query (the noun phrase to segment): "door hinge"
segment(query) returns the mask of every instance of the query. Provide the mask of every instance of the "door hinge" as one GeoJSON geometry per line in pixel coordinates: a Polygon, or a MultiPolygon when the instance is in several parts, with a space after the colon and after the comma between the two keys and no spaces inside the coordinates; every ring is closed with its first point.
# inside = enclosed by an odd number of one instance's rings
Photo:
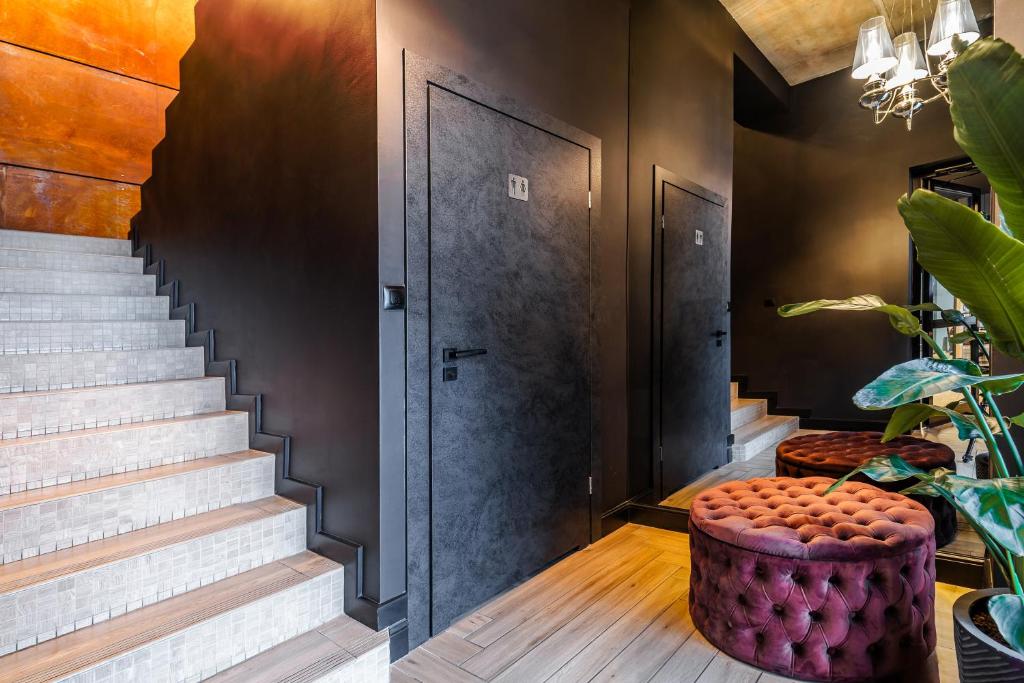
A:
{"type": "Polygon", "coordinates": [[[588,476],[588,493],[589,495],[593,495],[593,478],[592,476],[588,476]]]}
{"type": "Polygon", "coordinates": [[[665,217],[663,214],[661,217],[661,227],[663,231],[665,228],[665,217]]]}
{"type": "Polygon", "coordinates": [[[659,462],[663,462],[663,447],[659,445],[658,450],[658,456],[659,462]]]}
{"type": "Polygon", "coordinates": [[[592,192],[588,190],[588,209],[592,209],[592,192]]]}

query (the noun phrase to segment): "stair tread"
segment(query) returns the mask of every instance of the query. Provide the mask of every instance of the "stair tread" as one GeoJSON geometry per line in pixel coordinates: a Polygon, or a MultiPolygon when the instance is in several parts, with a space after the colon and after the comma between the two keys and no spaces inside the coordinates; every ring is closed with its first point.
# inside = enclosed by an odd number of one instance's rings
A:
{"type": "Polygon", "coordinates": [[[122,473],[109,475],[9,494],[0,497],[0,510],[4,510],[43,503],[120,487],[179,475],[184,473],[219,467],[241,461],[274,456],[269,453],[253,450],[247,450],[234,453],[219,455],[122,473]]]}
{"type": "Polygon", "coordinates": [[[755,421],[737,429],[734,434],[736,444],[746,443],[776,428],[789,423],[798,424],[799,418],[794,416],[776,415],[766,415],[755,421]]]}
{"type": "MultiPolygon", "coordinates": [[[[90,254],[131,256],[131,241],[126,239],[110,238],[49,232],[9,229],[0,229],[0,243],[7,240],[26,243],[30,240],[53,247],[60,245],[75,245],[78,249],[65,249],[53,248],[45,250],[73,253],[85,253],[90,254]],[[85,251],[86,247],[109,249],[109,251],[85,251]]],[[[33,248],[39,245],[34,243],[33,248]]]]}
{"type": "Polygon", "coordinates": [[[731,400],[731,410],[735,411],[736,410],[755,405],[768,403],[765,399],[753,399],[740,398],[731,400]]]}
{"type": "MultiPolygon", "coordinates": [[[[242,412],[240,411],[225,410],[142,422],[137,422],[78,430],[0,440],[0,457],[3,457],[3,449],[51,441],[86,438],[99,434],[144,429],[157,428],[177,423],[204,420],[217,419],[242,412]]],[[[100,387],[82,387],[95,389],[100,387]]]]}
{"type": "Polygon", "coordinates": [[[77,631],[64,635],[0,658],[0,680],[36,683],[59,679],[159,640],[167,638],[180,631],[276,593],[298,585],[315,577],[340,568],[337,563],[308,551],[285,559],[276,561],[77,631]]]}
{"type": "Polygon", "coordinates": [[[229,506],[201,514],[176,520],[140,530],[5,564],[0,566],[0,594],[22,589],[127,558],[132,557],[208,534],[302,507],[299,503],[277,496],[229,506]]]}
{"type": "Polygon", "coordinates": [[[303,683],[316,680],[320,677],[387,643],[388,631],[377,632],[347,616],[340,616],[311,631],[284,642],[209,679],[213,683],[275,683],[286,680],[290,683],[303,683]]]}

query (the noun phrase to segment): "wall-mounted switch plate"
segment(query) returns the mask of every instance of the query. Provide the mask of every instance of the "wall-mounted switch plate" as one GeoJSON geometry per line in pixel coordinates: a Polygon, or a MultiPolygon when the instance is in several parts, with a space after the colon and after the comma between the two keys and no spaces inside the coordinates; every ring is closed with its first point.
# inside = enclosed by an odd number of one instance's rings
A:
{"type": "Polygon", "coordinates": [[[400,285],[384,285],[382,289],[383,310],[402,310],[405,308],[406,296],[405,287],[400,285]]]}

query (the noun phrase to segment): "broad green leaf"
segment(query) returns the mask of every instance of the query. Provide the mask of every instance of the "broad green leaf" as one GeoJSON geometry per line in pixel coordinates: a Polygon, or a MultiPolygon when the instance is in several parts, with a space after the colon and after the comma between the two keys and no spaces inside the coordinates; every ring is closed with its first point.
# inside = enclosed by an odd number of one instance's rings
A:
{"type": "MultiPolygon", "coordinates": [[[[1018,239],[1024,238],[1024,126],[1020,125],[1024,108],[1024,60],[1011,45],[997,39],[986,39],[976,42],[954,61],[948,72],[954,134],[957,141],[988,179],[996,193],[1008,227],[1018,239]]],[[[980,312],[972,307],[972,311],[981,316],[980,312]]]]}
{"type": "Polygon", "coordinates": [[[913,315],[912,310],[935,310],[927,304],[913,307],[907,307],[889,304],[875,294],[857,296],[842,300],[835,300],[825,299],[781,306],[778,310],[778,314],[783,317],[794,317],[824,310],[851,311],[876,311],[888,315],[891,325],[902,334],[909,336],[917,335],[921,329],[921,324],[917,317],[913,315]]]}
{"type": "Polygon", "coordinates": [[[967,322],[962,312],[954,309],[946,309],[941,312],[942,318],[947,322],[957,325],[966,325],[967,322]]]}
{"type": "Polygon", "coordinates": [[[957,429],[959,438],[963,440],[974,438],[983,438],[983,434],[977,420],[972,416],[963,414],[953,409],[926,404],[912,403],[897,407],[890,419],[882,439],[883,444],[909,431],[933,415],[942,415],[949,418],[951,422],[957,429]]]}
{"type": "Polygon", "coordinates": [[[1009,418],[1009,422],[1015,425],[1019,426],[1024,427],[1024,412],[1022,414],[1009,418]]]}
{"type": "Polygon", "coordinates": [[[916,190],[912,196],[899,199],[899,210],[916,246],[918,262],[956,297],[960,299],[983,324],[994,346],[1012,357],[1024,359],[1024,243],[1009,236],[972,209],[926,190],[916,190]]]}
{"type": "Polygon", "coordinates": [[[909,478],[920,477],[921,475],[928,476],[927,472],[909,464],[897,455],[883,455],[874,457],[866,461],[851,472],[837,480],[826,492],[830,492],[855,475],[862,474],[874,480],[887,482],[904,480],[909,478]]]}
{"type": "MultiPolygon", "coordinates": [[[[892,367],[855,394],[853,401],[860,409],[879,410],[893,408],[941,393],[958,390],[998,379],[1003,380],[1002,376],[996,378],[984,377],[976,364],[965,360],[944,361],[929,359],[916,359],[892,367]]],[[[1021,381],[1024,384],[1024,375],[1020,375],[1021,381]]]]}
{"type": "Polygon", "coordinates": [[[1019,477],[978,480],[951,474],[943,474],[935,477],[935,483],[953,494],[963,514],[978,523],[997,542],[1016,556],[1024,555],[1024,478],[1019,477]]]}
{"type": "Polygon", "coordinates": [[[1012,594],[1001,594],[990,597],[987,606],[990,615],[996,623],[1000,633],[1009,644],[1020,653],[1024,653],[1024,597],[1012,594]]]}

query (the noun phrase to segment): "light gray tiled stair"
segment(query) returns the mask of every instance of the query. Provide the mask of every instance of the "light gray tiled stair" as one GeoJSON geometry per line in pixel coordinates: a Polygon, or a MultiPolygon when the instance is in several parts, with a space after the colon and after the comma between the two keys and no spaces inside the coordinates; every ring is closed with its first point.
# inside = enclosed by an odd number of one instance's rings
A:
{"type": "Polygon", "coordinates": [[[799,429],[799,418],[790,416],[767,415],[734,431],[734,444],[732,448],[732,461],[741,461],[746,460],[787,438],[799,429]]]}
{"type": "Polygon", "coordinates": [[[245,450],[248,446],[249,430],[248,413],[226,411],[160,420],[0,441],[0,494],[4,494],[193,460],[245,450]]]}
{"type": "Polygon", "coordinates": [[[318,628],[291,639],[208,680],[212,683],[366,683],[387,680],[389,663],[389,642],[386,632],[376,632],[346,616],[339,616],[318,628]]]}
{"type": "Polygon", "coordinates": [[[216,456],[198,460],[17,493],[0,497],[0,522],[4,531],[2,539],[4,564],[148,527],[227,506],[267,497],[274,494],[274,455],[253,451],[216,456]]]}
{"type": "Polygon", "coordinates": [[[170,315],[169,296],[129,296],[65,294],[7,293],[0,295],[0,321],[109,321],[132,320],[168,320],[170,315]]]}
{"type": "Polygon", "coordinates": [[[732,400],[731,407],[731,429],[734,431],[739,428],[757,420],[767,415],[767,401],[759,399],[739,399],[737,398],[732,400]]]}
{"type": "Polygon", "coordinates": [[[344,614],[344,568],[326,559],[306,551],[183,594],[0,658],[0,680],[16,680],[20,683],[42,683],[50,681],[93,683],[200,681],[344,614]]]}
{"type": "Polygon", "coordinates": [[[218,377],[203,378],[100,387],[5,394],[0,396],[0,438],[8,439],[128,423],[141,422],[225,410],[224,378],[218,377]]]}
{"type": "Polygon", "coordinates": [[[185,347],[186,325],[184,320],[158,320],[154,321],[106,321],[38,322],[32,321],[0,322],[0,353],[7,354],[142,349],[185,347]]]}
{"type": "Polygon", "coordinates": [[[0,248],[53,251],[63,251],[77,253],[88,253],[129,256],[132,252],[130,240],[68,235],[53,233],[47,233],[0,229],[0,248]]]}
{"type": "Polygon", "coordinates": [[[22,249],[0,248],[0,268],[41,269],[45,270],[106,272],[111,273],[143,273],[143,259],[134,257],[100,254],[78,253],[62,251],[46,251],[22,249]]]}
{"type": "Polygon", "coordinates": [[[0,656],[69,633],[274,561],[303,552],[306,542],[304,506],[276,496],[236,505],[55,552],[0,566],[0,656]]]}
{"type": "Polygon", "coordinates": [[[9,293],[53,293],[146,296],[156,295],[156,284],[155,275],[142,274],[71,272],[37,269],[0,268],[0,292],[9,293]]]}
{"type": "Polygon", "coordinates": [[[0,393],[76,388],[203,377],[205,370],[204,350],[200,347],[182,347],[131,350],[89,351],[62,353],[0,354],[0,393]]]}

